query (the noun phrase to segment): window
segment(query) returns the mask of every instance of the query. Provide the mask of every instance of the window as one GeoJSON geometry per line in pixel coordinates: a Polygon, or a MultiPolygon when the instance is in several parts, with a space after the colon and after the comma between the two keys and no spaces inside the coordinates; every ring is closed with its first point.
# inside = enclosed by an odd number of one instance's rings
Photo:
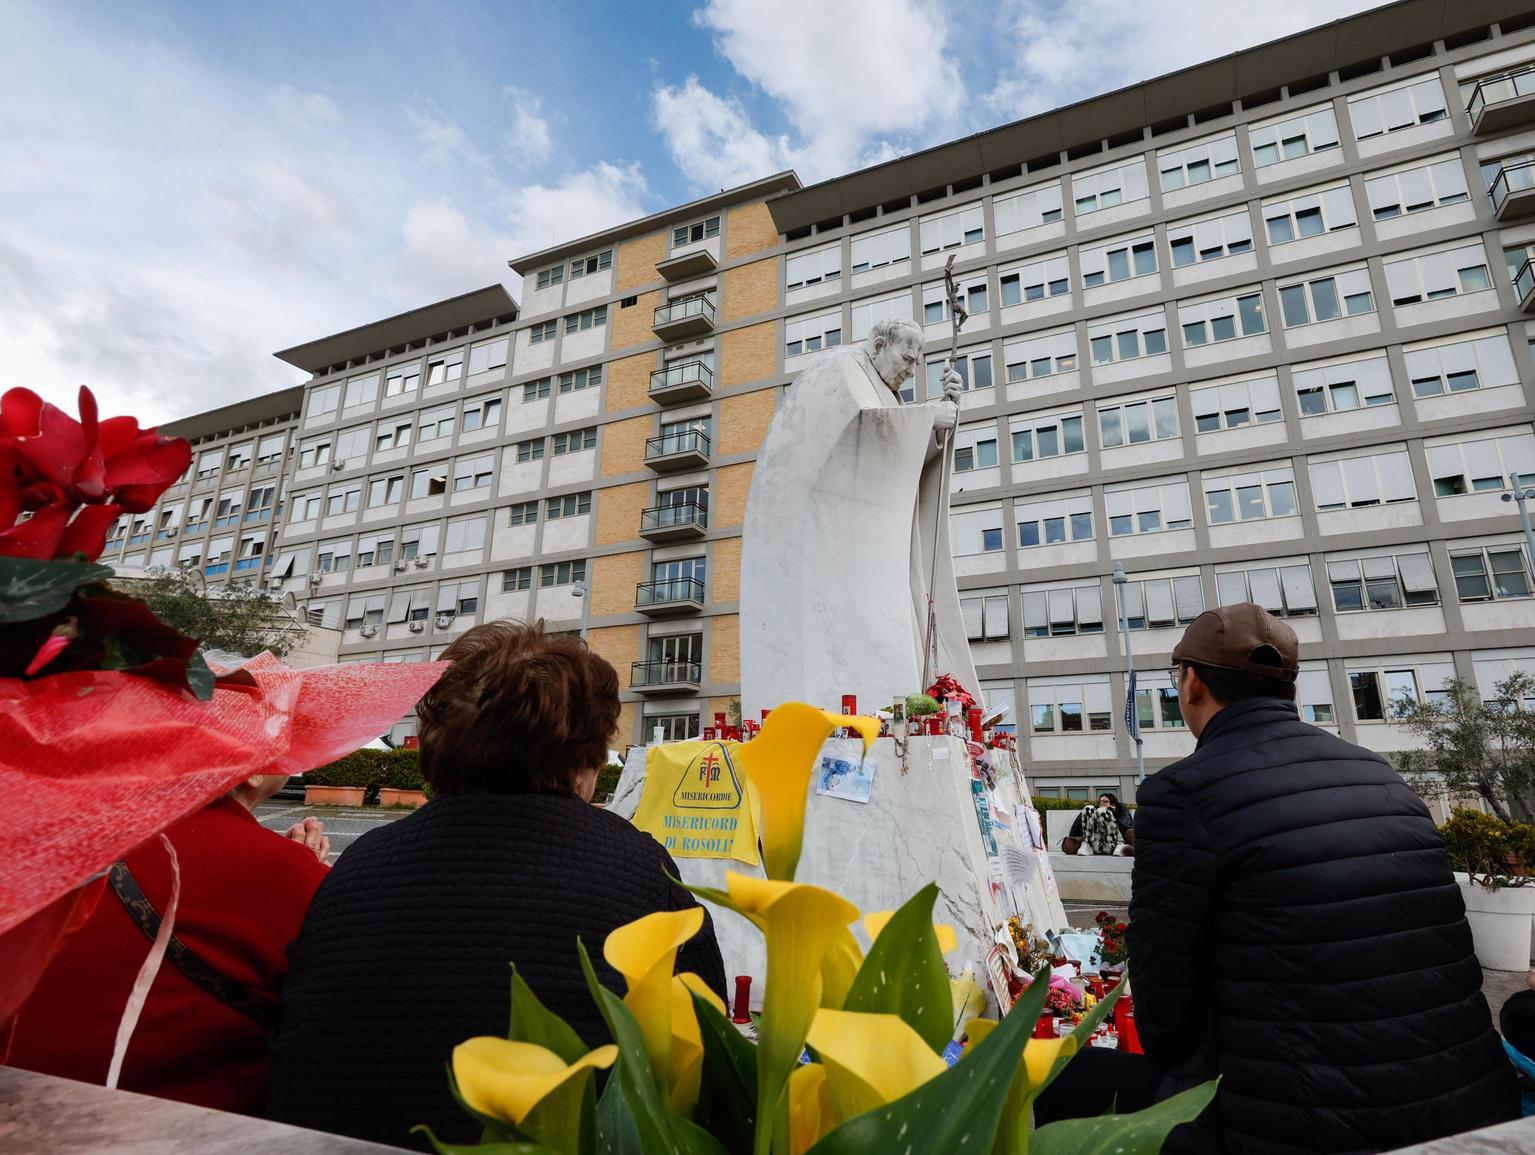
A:
{"type": "MultiPolygon", "coordinates": [[[[312,521],[320,515],[322,496],[319,490],[295,496],[290,516],[290,522],[299,522],[312,521]]],[[[193,530],[198,521],[189,513],[188,529],[193,530]]]]}
{"type": "Polygon", "coordinates": [[[403,474],[369,480],[369,484],[367,504],[369,508],[397,505],[403,496],[405,480],[403,474]]]}
{"type": "Polygon", "coordinates": [[[840,241],[826,246],[788,256],[786,260],[786,290],[792,290],[839,279],[841,275],[841,248],[840,241]]]}
{"type": "Polygon", "coordinates": [[[994,424],[988,423],[984,425],[957,429],[955,435],[953,470],[957,473],[996,466],[998,462],[996,429],[994,424]]]}
{"type": "Polygon", "coordinates": [[[541,459],[545,456],[545,439],[541,437],[515,442],[514,448],[517,462],[524,463],[541,459]]]}
{"type": "Polygon", "coordinates": [[[1002,272],[999,282],[1002,306],[1006,307],[1057,296],[1069,295],[1069,265],[1067,255],[1062,253],[1039,258],[1002,272]]]}
{"type": "Polygon", "coordinates": [[[402,531],[401,542],[401,557],[406,560],[423,559],[433,557],[438,554],[440,538],[440,527],[435,523],[427,525],[408,527],[402,531]]]}
{"type": "Polygon", "coordinates": [[[1504,489],[1511,476],[1517,476],[1519,486],[1535,484],[1535,436],[1528,432],[1472,435],[1451,442],[1427,443],[1426,449],[1429,471],[1438,497],[1504,489]]]}
{"type": "Polygon", "coordinates": [[[543,343],[554,340],[558,333],[558,320],[550,320],[542,322],[536,322],[528,328],[529,344],[543,343]]]}
{"type": "Polygon", "coordinates": [[[1162,191],[1166,192],[1239,173],[1240,166],[1234,132],[1193,143],[1177,149],[1160,151],[1156,157],[1162,191]]]}
{"type": "MultiPolygon", "coordinates": [[[[971,316],[987,313],[989,306],[988,277],[983,273],[977,277],[956,280],[956,292],[966,312],[971,316]]],[[[922,324],[930,325],[948,322],[952,318],[945,283],[935,282],[922,287],[923,313],[922,324]]]]}
{"type": "Polygon", "coordinates": [[[1123,587],[1123,613],[1129,630],[1166,629],[1189,624],[1204,611],[1204,598],[1200,577],[1196,574],[1172,577],[1150,578],[1127,581],[1123,587]]]}
{"type": "Polygon", "coordinates": [[[1003,547],[1003,513],[1000,505],[967,506],[950,511],[950,536],[953,553],[957,556],[974,555],[1001,551],[1003,547]]]}
{"type": "Polygon", "coordinates": [[[1209,520],[1211,525],[1296,515],[1297,511],[1293,471],[1290,466],[1203,478],[1202,482],[1209,520]]]}
{"type": "Polygon", "coordinates": [[[299,462],[299,468],[310,468],[327,464],[331,460],[332,439],[329,434],[323,437],[305,440],[300,443],[299,462]]]}
{"type": "Polygon", "coordinates": [[[1020,462],[1057,457],[1062,455],[1085,452],[1082,415],[1079,411],[1069,414],[1027,415],[1016,416],[1010,419],[1013,461],[1020,462]]]}
{"type": "Polygon", "coordinates": [[[921,219],[919,227],[921,253],[926,255],[984,241],[985,237],[982,205],[976,204],[921,219]]]}
{"type": "Polygon", "coordinates": [[[841,308],[818,314],[785,320],[785,358],[842,345],[841,308]]]}
{"type": "Polygon", "coordinates": [[[444,464],[440,463],[432,466],[418,468],[412,471],[410,496],[412,500],[443,495],[447,490],[447,472],[444,464]]]}
{"type": "Polygon", "coordinates": [[[1220,384],[1192,390],[1190,396],[1197,431],[1201,434],[1251,425],[1283,421],[1277,378],[1266,376],[1220,384]]]}
{"type": "Polygon", "coordinates": [[[353,594],[348,599],[345,622],[345,628],[353,630],[358,629],[365,625],[380,625],[384,620],[387,594],[383,592],[363,594],[353,594]]]}
{"type": "Polygon", "coordinates": [[[1030,548],[1042,545],[1053,545],[1094,539],[1091,494],[1082,494],[1031,502],[1015,501],[1014,510],[1017,524],[1019,548],[1030,548]]]}
{"type": "Polygon", "coordinates": [[[464,350],[461,348],[429,358],[427,364],[428,378],[427,385],[432,386],[452,383],[458,381],[462,374],[464,350]]]}
{"type": "MultiPolygon", "coordinates": [[[[1474,652],[1472,656],[1475,682],[1484,701],[1497,702],[1497,685],[1518,672],[1535,676],[1535,654],[1528,650],[1493,650],[1474,652]]],[[[1535,712],[1535,697],[1527,693],[1517,705],[1503,700],[1504,709],[1512,705],[1527,712],[1535,712]]]]}
{"type": "Polygon", "coordinates": [[[1065,329],[1060,331],[1007,342],[1004,346],[1007,380],[1013,382],[1046,377],[1076,370],[1077,352],[1075,330],[1065,329]]]}
{"type": "Polygon", "coordinates": [[[598,365],[561,373],[559,381],[559,393],[564,394],[601,386],[603,379],[603,367],[598,365]]]}
{"type": "Polygon", "coordinates": [[[853,303],[851,331],[856,340],[866,336],[877,322],[892,319],[914,320],[910,292],[902,292],[881,298],[853,303]]]}
{"type": "Polygon", "coordinates": [[[1351,191],[1347,183],[1328,188],[1299,194],[1283,199],[1263,202],[1262,212],[1270,245],[1282,245],[1292,241],[1357,227],[1357,218],[1351,191]]]}
{"type": "Polygon", "coordinates": [[[1193,524],[1187,481],[1180,479],[1175,481],[1109,487],[1104,491],[1111,536],[1137,535],[1167,530],[1188,528],[1193,524]]]}
{"type": "Polygon", "coordinates": [[[524,404],[535,400],[549,397],[552,389],[552,377],[543,377],[523,384],[523,398],[524,404]]]}
{"type": "Polygon", "coordinates": [[[552,435],[552,455],[557,456],[592,449],[596,446],[597,432],[595,426],[559,433],[552,435]]]}
{"type": "Polygon", "coordinates": [[[1156,673],[1139,677],[1135,694],[1137,723],[1140,730],[1155,729],[1179,729],[1185,726],[1178,697],[1178,690],[1170,675],[1165,673],[1156,673]]]}
{"type": "Polygon", "coordinates": [[[1318,510],[1357,508],[1416,499],[1408,456],[1404,448],[1374,454],[1311,462],[1309,468],[1312,491],[1318,510]]]}
{"type": "Polygon", "coordinates": [[[978,592],[967,591],[960,597],[960,606],[969,641],[1003,640],[1009,638],[1009,625],[1008,596],[1005,591],[994,591],[978,592]]]}
{"type": "Polygon", "coordinates": [[[1234,297],[1179,304],[1178,309],[1184,347],[1192,347],[1263,334],[1266,330],[1261,291],[1253,291],[1234,297]]]}
{"type": "Polygon", "coordinates": [[[200,480],[211,477],[220,471],[224,457],[224,451],[220,449],[203,452],[198,457],[196,475],[200,480]]]}
{"type": "Polygon", "coordinates": [[[591,513],[592,495],[590,491],[578,492],[548,499],[546,509],[546,520],[553,520],[587,514],[591,513]]]}
{"type": "Polygon", "coordinates": [[[1081,249],[1080,256],[1083,285],[1088,288],[1157,273],[1157,261],[1154,236],[1148,235],[1141,237],[1112,241],[1096,247],[1081,249]]]}
{"type": "Polygon", "coordinates": [[[1438,77],[1431,75],[1384,90],[1374,90],[1348,99],[1348,110],[1355,137],[1362,140],[1445,118],[1447,113],[1445,96],[1438,77]]]}
{"type": "Polygon", "coordinates": [[[1518,376],[1506,334],[1500,330],[1477,336],[1460,336],[1450,341],[1427,345],[1409,346],[1404,349],[1404,359],[1415,397],[1425,397],[1516,384],[1518,376]]]}
{"type": "Polygon", "coordinates": [[[1367,610],[1392,610],[1409,606],[1436,605],[1439,599],[1430,556],[1425,551],[1369,556],[1358,558],[1328,559],[1326,566],[1334,607],[1339,613],[1367,610]]]}
{"type": "Polygon", "coordinates": [[[1296,700],[1301,716],[1306,722],[1317,725],[1332,725],[1335,721],[1335,717],[1330,676],[1324,663],[1310,665],[1302,663],[1296,683],[1296,700]]]}
{"type": "Polygon", "coordinates": [[[607,324],[608,309],[605,304],[594,308],[565,316],[565,333],[569,333],[603,327],[607,324]]]}
{"type": "Polygon", "coordinates": [[[378,426],[374,444],[375,452],[406,447],[411,444],[414,426],[409,419],[390,423],[382,423],[378,426]]]}
{"type": "Polygon", "coordinates": [[[1123,203],[1128,203],[1144,199],[1148,196],[1146,168],[1143,157],[1072,176],[1072,188],[1076,215],[1079,217],[1123,203]]]}
{"type": "Polygon", "coordinates": [[[283,457],[286,447],[286,434],[277,434],[262,438],[258,443],[256,453],[256,461],[258,465],[270,464],[279,460],[283,457]]]}
{"type": "Polygon", "coordinates": [[[1073,586],[1022,587],[1021,592],[1025,639],[1103,633],[1103,612],[1100,586],[1095,582],[1073,586]]]}
{"type": "Polygon", "coordinates": [[[644,727],[644,739],[651,742],[658,734],[660,742],[670,742],[687,740],[697,738],[701,732],[700,727],[700,715],[695,714],[684,714],[647,715],[642,719],[644,727]]]}
{"type": "MultiPolygon", "coordinates": [[[[962,390],[967,391],[992,388],[994,384],[990,347],[961,352],[955,360],[954,368],[961,378],[962,390]]],[[[947,358],[941,358],[927,361],[928,395],[935,397],[942,396],[941,380],[947,365],[947,358]]]]}
{"type": "Polygon", "coordinates": [[[342,388],[340,383],[314,389],[309,394],[308,416],[315,416],[335,412],[338,407],[342,388]]]}
{"type": "Polygon", "coordinates": [[[904,223],[894,227],[854,237],[851,243],[851,270],[855,274],[904,262],[910,260],[910,227],[904,223]]]}
{"type": "Polygon", "coordinates": [[[1339,147],[1339,135],[1332,106],[1322,106],[1300,114],[1253,127],[1249,135],[1255,166],[1261,168],[1283,161],[1339,147]]]}
{"type": "Polygon", "coordinates": [[[440,438],[451,438],[455,431],[457,416],[455,405],[423,412],[418,419],[418,441],[425,442],[440,438]]]}
{"type": "Polygon", "coordinates": [[[1218,604],[1223,606],[1249,602],[1256,603],[1270,613],[1281,617],[1312,616],[1317,613],[1317,601],[1309,562],[1300,561],[1288,563],[1257,564],[1217,571],[1215,575],[1218,604]]]}
{"type": "Polygon", "coordinates": [[[379,385],[379,374],[375,373],[349,379],[346,384],[344,403],[345,408],[356,406],[371,404],[377,400],[379,385]]]}
{"type": "Polygon", "coordinates": [[[1515,542],[1467,549],[1451,549],[1450,558],[1459,600],[1463,603],[1531,597],[1532,583],[1524,549],[1515,542]]]}
{"type": "Polygon", "coordinates": [[[366,536],[359,539],[356,549],[356,563],[359,568],[368,566],[389,564],[393,559],[395,543],[393,531],[382,535],[366,536]]]}
{"type": "Polygon", "coordinates": [[[560,285],[564,280],[565,266],[562,264],[541,270],[537,273],[536,282],[537,288],[541,290],[560,285]]]}
{"type": "Polygon", "coordinates": [[[1293,373],[1300,411],[1303,417],[1393,403],[1395,399],[1388,363],[1384,353],[1375,353],[1359,359],[1305,367],[1295,366],[1293,373]]]}
{"type": "Polygon", "coordinates": [[[1088,329],[1092,363],[1098,365],[1161,354],[1167,351],[1165,316],[1161,310],[1132,316],[1111,318],[1092,325],[1088,329]]]}
{"type": "Polygon", "coordinates": [[[1491,289],[1491,283],[1485,250],[1479,240],[1469,245],[1385,261],[1384,268],[1393,305],[1399,306],[1491,289]]]}
{"type": "Polygon", "coordinates": [[[668,422],[662,422],[660,428],[660,453],[668,454],[703,448],[707,452],[710,423],[710,419],[706,416],[668,422]]]}
{"type": "Polygon", "coordinates": [[[1356,717],[1359,722],[1395,720],[1402,717],[1411,705],[1421,701],[1432,703],[1446,701],[1444,683],[1454,677],[1453,663],[1447,662],[1386,659],[1379,664],[1363,668],[1349,667],[1348,674],[1356,717]]]}
{"type": "Polygon", "coordinates": [[[209,543],[207,562],[204,569],[205,575],[212,576],[229,572],[230,566],[230,556],[234,548],[234,538],[215,539],[209,543]]]}
{"type": "Polygon", "coordinates": [[[473,345],[470,350],[467,372],[471,375],[502,369],[506,367],[509,340],[506,336],[473,345]]]}
{"type": "Polygon", "coordinates": [[[1464,169],[1457,154],[1443,159],[1371,178],[1365,181],[1367,200],[1374,220],[1379,221],[1468,200],[1469,195],[1464,169]]]}
{"type": "Polygon", "coordinates": [[[993,204],[995,226],[999,236],[1036,228],[1046,224],[1059,223],[1063,218],[1062,184],[1058,181],[1017,193],[995,197],[993,204]]]}
{"type": "Polygon", "coordinates": [[[249,467],[251,458],[252,446],[249,442],[238,446],[231,447],[228,452],[226,471],[231,472],[241,471],[249,467]]]}
{"type": "Polygon", "coordinates": [[[535,500],[514,504],[509,509],[508,526],[518,526],[535,524],[538,520],[539,502],[535,500]]]}
{"type": "Polygon", "coordinates": [[[702,241],[719,235],[720,227],[720,217],[716,215],[705,220],[674,228],[672,242],[674,248],[702,241]]]}
{"type": "Polygon", "coordinates": [[[475,551],[479,551],[484,547],[488,518],[485,514],[465,518],[451,519],[447,522],[442,551],[447,554],[475,551]]]}
{"type": "Polygon", "coordinates": [[[572,280],[581,277],[608,270],[612,267],[613,257],[613,250],[609,249],[584,258],[579,258],[570,262],[570,276],[572,280]]]}
{"type": "Polygon", "coordinates": [[[1280,285],[1278,289],[1284,326],[1290,328],[1372,312],[1374,308],[1368,270],[1362,267],[1325,274],[1309,280],[1280,285]]]}
{"type": "Polygon", "coordinates": [[[340,466],[354,468],[364,465],[367,458],[371,431],[368,426],[362,426],[340,432],[335,435],[334,459],[340,466]]]}
{"type": "Polygon", "coordinates": [[[1170,226],[1167,233],[1173,268],[1178,268],[1215,260],[1252,251],[1253,244],[1250,218],[1246,209],[1221,216],[1170,226]]]}
{"type": "Polygon", "coordinates": [[[421,371],[419,362],[388,369],[385,375],[385,397],[395,397],[414,392],[419,387],[421,371]]]}
{"type": "Polygon", "coordinates": [[[501,586],[502,592],[518,592],[530,590],[532,586],[532,566],[525,566],[503,571],[501,575],[501,586]]]}
{"type": "Polygon", "coordinates": [[[462,428],[465,433],[482,429],[493,429],[499,426],[502,406],[502,402],[499,396],[474,399],[465,403],[462,421],[462,428]]]}
{"type": "Polygon", "coordinates": [[[328,490],[326,511],[328,516],[355,512],[360,508],[362,492],[362,482],[356,482],[345,486],[332,487],[328,490]]]}
{"type": "Polygon", "coordinates": [[[1067,734],[1089,732],[1107,732],[1111,730],[1113,713],[1110,703],[1109,683],[1105,678],[1075,683],[1058,683],[1031,679],[1028,683],[1028,696],[1030,708],[1030,727],[1034,734],[1067,734]]]}
{"type": "Polygon", "coordinates": [[[486,454],[465,459],[461,458],[454,463],[453,488],[455,493],[489,487],[494,466],[494,454],[486,454]]]}
{"type": "Polygon", "coordinates": [[[431,599],[431,588],[423,586],[411,589],[395,589],[390,605],[389,623],[412,622],[424,622],[430,617],[431,599]]]}
{"type": "Polygon", "coordinates": [[[320,543],[317,548],[316,572],[321,574],[346,572],[351,566],[353,549],[351,539],[347,538],[335,541],[320,543]]]}
{"type": "Polygon", "coordinates": [[[1180,435],[1176,395],[1132,401],[1098,407],[1098,413],[1102,446],[1106,448],[1176,438],[1180,435]]]}
{"type": "Polygon", "coordinates": [[[585,581],[586,569],[586,560],[578,560],[556,563],[544,564],[539,567],[541,587],[563,586],[585,581]]]}

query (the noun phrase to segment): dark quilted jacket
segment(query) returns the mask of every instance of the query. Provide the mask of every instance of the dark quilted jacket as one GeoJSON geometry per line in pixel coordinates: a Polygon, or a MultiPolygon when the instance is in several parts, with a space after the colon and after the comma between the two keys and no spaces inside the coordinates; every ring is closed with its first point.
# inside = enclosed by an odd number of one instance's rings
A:
{"type": "MultiPolygon", "coordinates": [[[[290,955],[281,1020],[274,1035],[269,1115],[281,1121],[402,1146],[426,1146],[409,1128],[425,1122],[446,1142],[472,1143],[481,1131],[451,1101],[444,1070],[454,1045],[476,1035],[506,1036],[511,962],[536,994],[594,1046],[609,1040],[578,963],[576,940],[583,941],[604,984],[621,994],[624,980],[603,961],[602,946],[609,931],[647,913],[695,905],[690,895],[667,878],[678,870],[660,844],[617,816],[574,799],[543,795],[470,795],[437,797],[420,811],[364,835],[342,855],[317,892],[290,955]]],[[[722,960],[707,915],[703,931],[679,953],[677,971],[696,971],[722,996],[726,993],[722,960]]]]}
{"type": "Polygon", "coordinates": [[[1221,1074],[1217,1098],[1199,1122],[1175,1133],[1166,1150],[1233,1153],[1366,1152],[1386,1150],[1515,1118],[1519,1108],[1514,1074],[1492,1028],[1462,902],[1439,835],[1422,801],[1381,757],[1300,721],[1292,703],[1269,699],[1228,706],[1209,722],[1193,755],[1147,778],[1138,794],[1136,858],[1128,935],[1137,1026],[1147,1054],[1173,1068],[1164,1095],[1221,1074]]]}

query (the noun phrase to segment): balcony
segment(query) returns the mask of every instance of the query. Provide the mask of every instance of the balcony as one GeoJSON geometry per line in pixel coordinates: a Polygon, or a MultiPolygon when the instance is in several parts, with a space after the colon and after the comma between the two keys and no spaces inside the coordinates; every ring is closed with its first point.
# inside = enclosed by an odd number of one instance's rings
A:
{"type": "Polygon", "coordinates": [[[1514,292],[1522,311],[1527,314],[1535,313],[1535,259],[1527,259],[1520,267],[1514,278],[1514,292]]]}
{"type": "Polygon", "coordinates": [[[653,321],[653,330],[657,337],[668,341],[696,337],[712,332],[715,324],[715,305],[707,294],[697,294],[669,302],[656,308],[653,321]]]}
{"type": "Polygon", "coordinates": [[[1488,191],[1497,221],[1506,222],[1527,218],[1535,214],[1535,160],[1524,159],[1503,165],[1489,186],[1488,191]]]}
{"type": "Polygon", "coordinates": [[[718,266],[714,254],[706,248],[698,248],[657,263],[656,270],[667,282],[677,283],[686,281],[715,272],[718,266]]]}
{"type": "Polygon", "coordinates": [[[662,543],[696,539],[704,536],[708,523],[707,509],[699,503],[691,501],[673,505],[656,506],[642,510],[640,536],[654,543],[662,543]]]}
{"type": "Polygon", "coordinates": [[[704,591],[702,579],[683,578],[650,583],[642,583],[637,586],[636,611],[651,617],[671,617],[700,611],[703,607],[704,591]]]}
{"type": "Polygon", "coordinates": [[[1504,132],[1535,123],[1535,65],[1526,67],[1494,77],[1484,78],[1475,85],[1467,104],[1467,112],[1476,136],[1486,136],[1504,132]]]}
{"type": "Polygon", "coordinates": [[[702,360],[691,360],[670,364],[666,368],[652,372],[650,377],[649,396],[659,404],[670,404],[706,398],[711,395],[714,377],[713,370],[702,360]]]}
{"type": "Polygon", "coordinates": [[[703,431],[694,429],[647,439],[645,449],[645,463],[653,472],[666,473],[706,467],[710,459],[710,439],[703,431]]]}
{"type": "Polygon", "coordinates": [[[673,694],[696,693],[701,689],[701,661],[655,660],[632,663],[631,671],[631,688],[642,695],[657,696],[673,694]]]}

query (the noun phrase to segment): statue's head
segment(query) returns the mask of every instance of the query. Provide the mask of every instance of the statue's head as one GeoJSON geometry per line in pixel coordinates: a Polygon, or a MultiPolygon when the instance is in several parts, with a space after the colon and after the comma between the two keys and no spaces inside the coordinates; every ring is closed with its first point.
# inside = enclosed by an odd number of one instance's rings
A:
{"type": "Polygon", "coordinates": [[[921,361],[924,340],[922,330],[912,321],[898,318],[879,321],[871,329],[866,341],[869,354],[880,377],[893,391],[898,391],[914,374],[921,361]]]}

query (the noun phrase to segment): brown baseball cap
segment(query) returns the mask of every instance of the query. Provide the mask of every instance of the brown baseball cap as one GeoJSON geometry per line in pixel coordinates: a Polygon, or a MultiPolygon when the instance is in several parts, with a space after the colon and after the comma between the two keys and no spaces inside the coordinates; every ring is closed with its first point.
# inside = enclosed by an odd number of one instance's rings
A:
{"type": "Polygon", "coordinates": [[[1299,676],[1298,639],[1292,628],[1254,603],[1239,603],[1203,612],[1188,628],[1171,654],[1174,662],[1192,662],[1211,667],[1292,682],[1299,676]]]}

